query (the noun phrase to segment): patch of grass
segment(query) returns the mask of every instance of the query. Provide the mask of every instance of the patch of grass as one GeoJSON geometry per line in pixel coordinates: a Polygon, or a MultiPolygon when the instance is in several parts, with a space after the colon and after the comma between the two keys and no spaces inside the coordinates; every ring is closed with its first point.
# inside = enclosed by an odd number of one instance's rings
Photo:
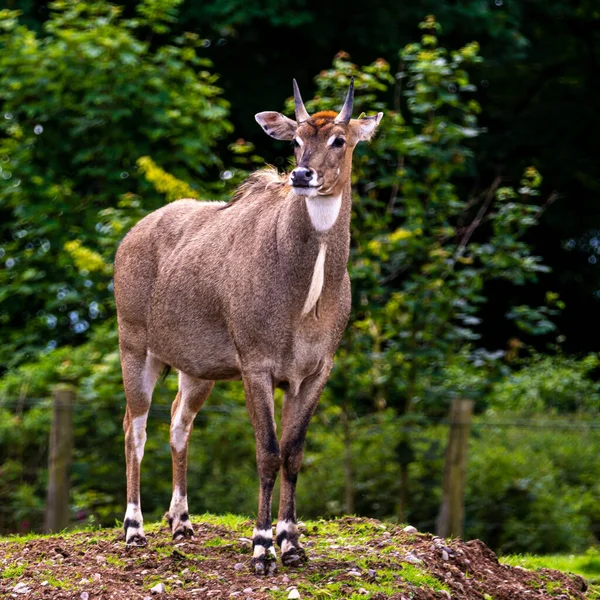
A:
{"type": "Polygon", "coordinates": [[[107,555],[106,558],[106,562],[109,564],[119,567],[123,567],[127,564],[124,560],[117,557],[111,555],[107,555]]]}
{"type": "Polygon", "coordinates": [[[19,577],[27,570],[27,565],[16,565],[7,567],[0,573],[0,577],[8,579],[13,578],[19,577]]]}
{"type": "Polygon", "coordinates": [[[231,541],[219,537],[215,537],[208,540],[203,544],[206,547],[219,547],[229,545],[231,545],[231,541]]]}
{"type": "Polygon", "coordinates": [[[193,517],[192,523],[196,523],[211,524],[225,527],[240,533],[240,537],[242,534],[242,530],[246,530],[253,527],[253,522],[249,517],[231,514],[221,515],[214,515],[206,512],[205,514],[193,517]]]}
{"type": "Polygon", "coordinates": [[[39,577],[42,581],[45,580],[47,581],[49,585],[56,588],[68,590],[75,589],[75,585],[65,580],[55,577],[51,571],[43,571],[39,577]]]}
{"type": "Polygon", "coordinates": [[[531,555],[513,555],[501,557],[499,562],[513,566],[520,566],[527,569],[536,570],[545,568],[568,572],[580,575],[593,585],[600,585],[600,553],[597,549],[593,548],[581,555],[545,555],[541,556],[531,555]]]}

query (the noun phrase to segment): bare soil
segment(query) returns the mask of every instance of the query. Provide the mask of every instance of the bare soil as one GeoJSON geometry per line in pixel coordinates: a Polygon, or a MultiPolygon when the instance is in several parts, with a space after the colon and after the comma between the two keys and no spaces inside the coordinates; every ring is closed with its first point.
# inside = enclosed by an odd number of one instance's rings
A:
{"type": "Polygon", "coordinates": [[[196,537],[191,540],[173,542],[164,526],[147,527],[148,547],[126,549],[121,532],[115,529],[82,532],[43,538],[0,542],[0,598],[65,599],[180,599],[187,598],[237,599],[287,598],[292,588],[297,588],[300,598],[369,598],[376,600],[480,599],[485,600],[540,600],[544,599],[573,600],[586,598],[587,584],[581,577],[547,569],[532,571],[500,564],[495,554],[480,541],[443,540],[430,535],[406,532],[403,528],[370,519],[347,518],[334,521],[311,522],[301,527],[303,543],[311,560],[298,569],[279,567],[278,575],[267,578],[258,577],[251,573],[250,521],[231,526],[217,523],[195,521],[196,537]],[[161,582],[166,587],[163,594],[152,593],[150,589],[161,582]]]}

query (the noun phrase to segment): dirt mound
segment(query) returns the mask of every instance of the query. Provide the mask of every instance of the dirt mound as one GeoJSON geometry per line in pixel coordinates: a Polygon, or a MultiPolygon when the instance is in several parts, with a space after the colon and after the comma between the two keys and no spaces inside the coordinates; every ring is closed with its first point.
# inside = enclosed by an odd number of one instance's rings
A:
{"type": "Polygon", "coordinates": [[[545,569],[532,571],[500,564],[495,554],[480,541],[445,540],[374,520],[349,518],[332,521],[318,521],[301,525],[302,541],[311,560],[307,565],[297,569],[279,567],[278,575],[268,578],[259,578],[250,572],[250,562],[252,522],[240,518],[204,516],[195,522],[196,536],[193,540],[178,542],[170,540],[166,528],[156,525],[147,528],[148,547],[127,549],[118,530],[99,530],[41,538],[0,541],[0,597],[55,599],[100,599],[191,598],[286,599],[294,587],[302,598],[370,598],[374,600],[429,599],[536,600],[549,599],[572,600],[586,598],[587,585],[581,577],[545,569]]]}

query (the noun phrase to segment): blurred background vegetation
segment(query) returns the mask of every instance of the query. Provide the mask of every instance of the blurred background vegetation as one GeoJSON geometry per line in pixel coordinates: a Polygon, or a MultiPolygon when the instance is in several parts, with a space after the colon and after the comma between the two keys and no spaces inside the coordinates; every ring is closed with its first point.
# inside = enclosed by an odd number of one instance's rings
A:
{"type": "MultiPolygon", "coordinates": [[[[432,531],[439,507],[449,402],[457,396],[475,399],[476,413],[469,451],[466,532],[505,552],[559,552],[586,548],[600,536],[600,396],[598,347],[600,286],[599,151],[595,136],[600,120],[594,87],[600,50],[598,1],[425,0],[404,6],[385,0],[360,3],[269,0],[185,2],[181,0],[75,1],[3,0],[0,21],[0,531],[38,530],[43,520],[52,385],[65,381],[77,386],[72,508],[73,523],[112,524],[122,516],[125,490],[122,421],[124,410],[111,279],[114,251],[126,231],[146,213],[181,196],[225,200],[250,171],[268,162],[287,169],[291,149],[262,135],[252,116],[263,109],[292,113],[291,78],[297,77],[309,110],[338,108],[351,76],[356,78],[355,114],[385,112],[377,138],[355,152],[352,256],[353,315],[309,436],[299,491],[301,517],[350,513],[404,520],[432,531]]],[[[191,511],[254,513],[256,500],[254,443],[239,384],[220,384],[198,417],[191,444],[189,491],[191,511]]],[[[169,405],[177,385],[172,375],[157,391],[150,418],[142,488],[146,518],[161,517],[170,496],[169,405]]]]}

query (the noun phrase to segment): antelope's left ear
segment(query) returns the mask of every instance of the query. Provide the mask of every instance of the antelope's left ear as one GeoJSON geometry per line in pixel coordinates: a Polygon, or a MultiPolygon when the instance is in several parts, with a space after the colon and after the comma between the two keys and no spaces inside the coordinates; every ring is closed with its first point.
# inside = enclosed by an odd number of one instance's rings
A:
{"type": "Polygon", "coordinates": [[[267,134],[272,137],[279,140],[291,140],[294,138],[297,128],[297,123],[294,121],[277,112],[271,111],[266,111],[255,114],[255,119],[267,134]]]}
{"type": "Polygon", "coordinates": [[[383,116],[383,112],[379,112],[377,115],[356,119],[352,119],[350,122],[350,126],[357,141],[368,141],[373,135],[383,116]]]}

